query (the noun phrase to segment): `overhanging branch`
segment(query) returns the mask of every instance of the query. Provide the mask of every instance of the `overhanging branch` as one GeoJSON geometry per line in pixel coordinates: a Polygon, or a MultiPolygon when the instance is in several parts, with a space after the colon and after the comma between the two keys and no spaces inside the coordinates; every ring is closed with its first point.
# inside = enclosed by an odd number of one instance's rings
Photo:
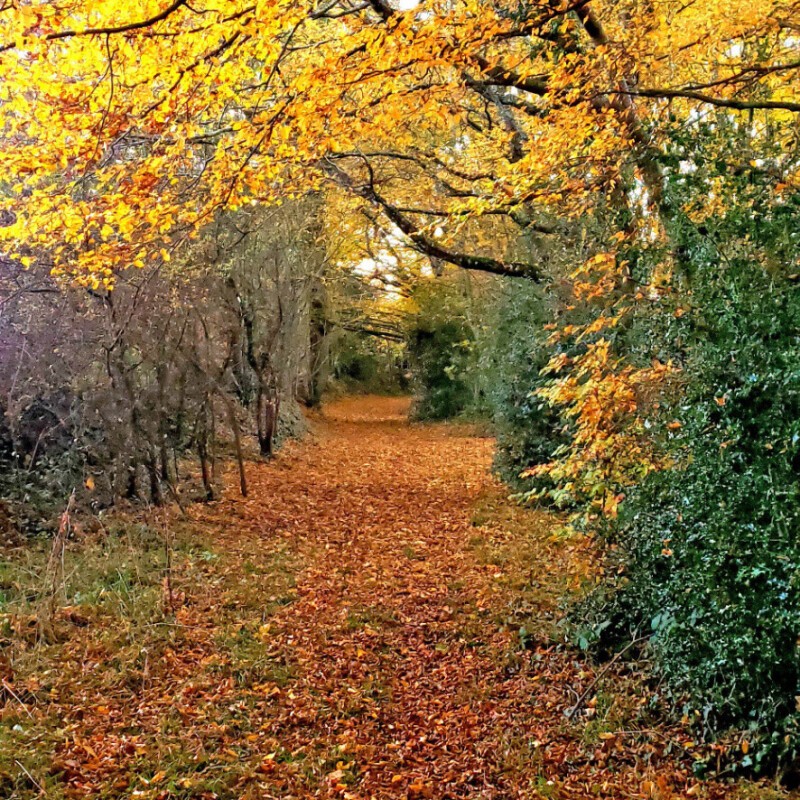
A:
{"type": "Polygon", "coordinates": [[[362,156],[369,175],[369,182],[362,186],[356,186],[350,175],[337,166],[331,159],[325,159],[321,166],[340,186],[360,196],[381,210],[385,215],[407,238],[408,242],[416,251],[433,259],[437,259],[465,269],[490,273],[507,277],[523,278],[538,283],[544,282],[547,278],[536,266],[527,263],[513,261],[507,262],[485,256],[467,254],[453,251],[440,245],[401,211],[382,197],[375,187],[373,168],[367,158],[362,156]]]}
{"type": "Polygon", "coordinates": [[[641,97],[667,100],[682,98],[713,106],[745,111],[750,110],[781,110],[800,114],[800,102],[759,100],[739,100],[732,98],[723,98],[688,89],[638,89],[618,90],[604,92],[608,95],[625,95],[629,97],[641,97]]]}
{"type": "MultiPolygon", "coordinates": [[[[187,0],[175,0],[162,11],[149,18],[119,25],[89,28],[78,30],[68,30],[52,32],[42,37],[47,41],[53,41],[82,36],[105,35],[114,35],[149,28],[166,19],[181,8],[187,6],[187,0]]],[[[17,46],[16,42],[0,46],[0,52],[11,50],[17,46]]]]}
{"type": "Polygon", "coordinates": [[[438,259],[465,269],[486,272],[502,276],[524,278],[538,283],[544,280],[542,273],[532,265],[520,262],[504,262],[488,257],[455,252],[443,247],[417,227],[411,220],[389,203],[370,185],[359,190],[360,195],[380,208],[383,212],[407,237],[414,249],[431,258],[438,259]]]}

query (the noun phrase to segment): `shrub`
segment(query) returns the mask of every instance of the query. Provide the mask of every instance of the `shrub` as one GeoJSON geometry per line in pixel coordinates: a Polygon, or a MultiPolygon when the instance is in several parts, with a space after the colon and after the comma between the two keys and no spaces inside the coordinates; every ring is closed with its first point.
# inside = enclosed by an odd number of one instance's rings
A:
{"type": "Polygon", "coordinates": [[[344,391],[389,394],[402,393],[408,389],[401,348],[397,343],[346,331],[337,342],[333,363],[333,378],[344,391]]]}
{"type": "Polygon", "coordinates": [[[408,333],[408,354],[414,377],[415,393],[414,415],[419,419],[438,420],[453,418],[476,410],[476,401],[474,367],[476,354],[474,329],[468,318],[469,298],[463,283],[463,275],[454,280],[436,279],[419,287],[414,297],[418,310],[408,333]]]}
{"type": "Polygon", "coordinates": [[[487,323],[479,338],[480,357],[479,372],[497,441],[493,468],[497,476],[516,491],[525,492],[545,488],[545,479],[521,478],[520,474],[528,467],[550,461],[559,445],[566,440],[564,422],[555,410],[534,393],[543,382],[540,372],[551,356],[545,341],[547,335],[544,329],[548,309],[539,289],[525,284],[516,284],[504,285],[489,311],[487,323]]]}
{"type": "Polygon", "coordinates": [[[419,392],[414,409],[415,416],[420,419],[438,420],[453,418],[467,411],[471,404],[473,395],[468,376],[473,350],[473,334],[462,320],[447,321],[429,320],[421,324],[413,331],[409,344],[409,351],[412,362],[415,366],[415,377],[419,392]]]}
{"type": "MultiPolygon", "coordinates": [[[[729,212],[698,226],[685,222],[674,231],[690,288],[670,329],[672,355],[683,363],[683,392],[679,400],[664,403],[652,430],[666,431],[665,448],[674,466],[646,478],[623,503],[619,520],[607,532],[610,575],[617,575],[579,609],[592,623],[584,637],[612,647],[643,633],[651,634],[649,648],[656,672],[678,708],[697,721],[703,735],[714,736],[731,726],[745,729],[752,746],[738,761],[739,767],[763,771],[796,758],[799,752],[800,696],[800,395],[800,291],[791,272],[800,252],[796,223],[800,220],[800,197],[769,205],[768,188],[749,175],[739,179],[733,172],[729,212]]],[[[720,179],[724,164],[712,163],[702,169],[720,179]]],[[[636,324],[646,332],[656,330],[656,322],[640,318],[636,324]]]]}

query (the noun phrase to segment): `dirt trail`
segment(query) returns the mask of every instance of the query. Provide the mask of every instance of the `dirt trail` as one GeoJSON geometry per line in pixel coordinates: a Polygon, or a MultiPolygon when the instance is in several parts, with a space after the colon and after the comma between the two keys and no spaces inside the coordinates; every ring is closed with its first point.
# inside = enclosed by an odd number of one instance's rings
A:
{"type": "Polygon", "coordinates": [[[566,567],[548,537],[555,522],[545,514],[515,510],[489,474],[493,442],[458,426],[408,424],[408,401],[380,398],[346,399],[329,408],[315,444],[302,445],[254,477],[254,499],[244,507],[236,501],[230,511],[260,520],[268,536],[282,535],[305,565],[297,577],[297,599],[269,619],[266,641],[292,674],[262,730],[282,754],[266,785],[280,783],[282,796],[338,795],[356,798],[667,797],[686,777],[669,769],[659,776],[640,759],[657,760],[663,744],[627,748],[623,740],[603,738],[603,724],[586,734],[583,722],[570,732],[562,714],[594,676],[577,661],[548,642],[529,641],[530,651],[520,648],[519,625],[526,624],[532,635],[549,628],[566,567]]]}
{"type": "MultiPolygon", "coordinates": [[[[174,622],[115,678],[98,666],[97,674],[59,678],[53,707],[67,732],[56,754],[71,796],[170,798],[522,798],[587,798],[682,797],[693,781],[686,771],[663,757],[664,738],[606,733],[619,724],[617,700],[590,697],[590,710],[575,723],[567,723],[563,712],[591,682],[594,673],[573,654],[545,638],[567,573],[564,550],[549,539],[553,522],[547,515],[516,509],[489,475],[492,443],[459,426],[408,424],[406,401],[378,397],[342,400],[329,408],[307,441],[290,446],[274,463],[250,466],[250,499],[233,495],[204,508],[193,507],[188,531],[208,530],[211,554],[176,565],[174,622]]],[[[63,670],[75,669],[77,661],[106,665],[114,655],[108,642],[89,633],[61,654],[63,670]]],[[[693,796],[720,797],[722,789],[712,787],[693,796]]]]}

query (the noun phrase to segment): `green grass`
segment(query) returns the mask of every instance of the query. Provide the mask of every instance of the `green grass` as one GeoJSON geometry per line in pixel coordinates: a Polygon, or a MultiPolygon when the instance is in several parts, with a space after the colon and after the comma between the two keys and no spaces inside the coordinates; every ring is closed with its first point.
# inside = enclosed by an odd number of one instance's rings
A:
{"type": "Polygon", "coordinates": [[[349,608],[346,620],[346,626],[348,630],[353,631],[365,628],[377,629],[385,625],[389,625],[397,623],[397,619],[395,613],[388,609],[378,606],[370,606],[360,605],[349,608]]]}
{"type": "Polygon", "coordinates": [[[262,757],[246,737],[260,735],[252,730],[256,698],[263,697],[262,685],[285,687],[295,679],[292,662],[270,651],[269,626],[272,615],[295,601],[296,559],[284,544],[274,548],[257,541],[248,553],[214,544],[213,531],[190,521],[175,521],[166,541],[162,525],[117,519],[96,532],[67,541],[52,614],[52,631],[43,636],[42,616],[51,605],[45,591],[51,541],[39,540],[4,554],[0,563],[0,678],[5,658],[13,667],[13,686],[25,696],[0,702],[0,797],[21,800],[44,797],[60,800],[76,790],[68,786],[58,754],[77,729],[82,738],[92,734],[79,723],[81,710],[99,704],[134,709],[144,696],[155,698],[154,717],[143,726],[135,716],[110,725],[114,732],[137,743],[135,752],[126,753],[120,769],[92,795],[105,800],[140,795],[149,799],[161,795],[177,800],[210,796],[232,800],[242,795],[241,781],[252,776],[262,757]],[[159,685],[165,693],[191,691],[194,683],[215,687],[231,687],[236,700],[220,704],[213,695],[197,694],[198,723],[189,723],[177,705],[158,705],[159,685]],[[197,672],[173,677],[166,665],[182,654],[197,659],[197,672]],[[165,579],[169,552],[174,608],[166,607],[165,579]],[[65,710],[78,713],[77,724],[61,717],[65,710]],[[184,607],[191,613],[187,624],[181,613],[184,607]],[[210,603],[207,615],[196,613],[210,603]],[[187,724],[192,724],[192,736],[187,738],[187,724]]]}
{"type": "Polygon", "coordinates": [[[210,666],[210,670],[233,678],[237,685],[243,687],[251,687],[259,684],[270,683],[282,688],[288,684],[295,676],[295,668],[288,660],[277,658],[270,654],[268,643],[263,640],[267,637],[261,630],[243,626],[227,626],[216,636],[216,643],[220,651],[227,655],[227,662],[210,666]]]}
{"type": "MultiPolygon", "coordinates": [[[[124,617],[147,618],[157,603],[166,565],[166,545],[159,532],[143,524],[110,526],[104,536],[68,541],[55,585],[59,605],[89,607],[124,617]]],[[[44,597],[47,584],[46,574],[51,542],[38,540],[0,560],[0,614],[33,614],[44,597]]]]}

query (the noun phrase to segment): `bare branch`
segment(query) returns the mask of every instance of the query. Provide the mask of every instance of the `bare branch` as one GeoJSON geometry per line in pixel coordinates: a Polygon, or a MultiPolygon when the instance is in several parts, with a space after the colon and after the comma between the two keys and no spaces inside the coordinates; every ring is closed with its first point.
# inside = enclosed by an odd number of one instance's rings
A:
{"type": "MultiPolygon", "coordinates": [[[[166,19],[181,8],[187,6],[187,0],[173,0],[175,1],[161,12],[147,19],[132,22],[116,26],[99,27],[80,30],[69,30],[53,32],[43,37],[46,41],[52,41],[82,36],[105,35],[114,35],[149,28],[166,19]]],[[[0,46],[0,52],[11,50],[17,46],[16,42],[0,46]]]]}

